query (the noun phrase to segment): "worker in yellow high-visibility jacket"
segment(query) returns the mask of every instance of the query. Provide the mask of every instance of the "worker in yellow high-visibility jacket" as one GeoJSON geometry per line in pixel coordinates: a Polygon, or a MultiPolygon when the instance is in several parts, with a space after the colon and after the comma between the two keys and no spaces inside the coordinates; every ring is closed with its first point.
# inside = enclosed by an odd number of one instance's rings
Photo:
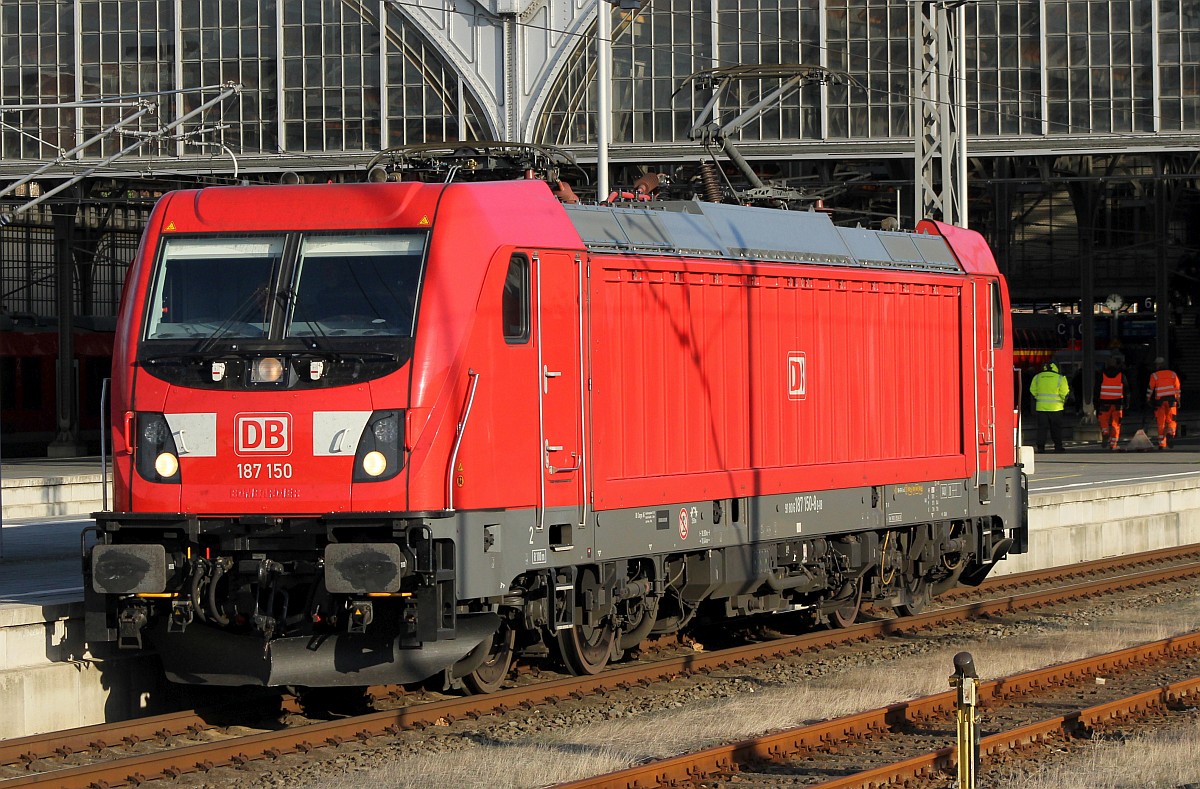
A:
{"type": "Polygon", "coordinates": [[[1061,423],[1062,414],[1070,389],[1066,376],[1060,375],[1058,366],[1051,362],[1045,362],[1042,370],[1031,381],[1030,390],[1035,402],[1036,428],[1036,452],[1045,452],[1047,431],[1054,443],[1056,452],[1064,452],[1061,423]]]}

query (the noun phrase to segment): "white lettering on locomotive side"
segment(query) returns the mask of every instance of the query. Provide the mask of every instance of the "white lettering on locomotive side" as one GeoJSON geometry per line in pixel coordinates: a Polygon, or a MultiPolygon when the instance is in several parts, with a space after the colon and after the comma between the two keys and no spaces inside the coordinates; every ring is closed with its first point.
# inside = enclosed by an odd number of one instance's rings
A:
{"type": "Polygon", "coordinates": [[[239,414],[235,416],[235,452],[239,455],[268,454],[291,455],[291,415],[286,413],[274,413],[272,414],[239,414]]]}
{"type": "Polygon", "coordinates": [[[823,498],[813,495],[803,495],[801,496],[796,496],[793,501],[784,504],[784,512],[787,514],[796,514],[822,512],[824,505],[823,498]]]}
{"type": "Polygon", "coordinates": [[[801,351],[791,351],[787,355],[788,398],[792,400],[802,400],[806,399],[807,379],[806,353],[801,351]]]}

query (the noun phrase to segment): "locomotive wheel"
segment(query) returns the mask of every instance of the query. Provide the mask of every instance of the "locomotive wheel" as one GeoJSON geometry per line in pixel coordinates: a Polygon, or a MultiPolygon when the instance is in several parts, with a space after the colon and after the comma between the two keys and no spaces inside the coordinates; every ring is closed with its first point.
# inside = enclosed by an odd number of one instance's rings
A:
{"type": "Polygon", "coordinates": [[[835,609],[826,614],[826,622],[829,627],[835,629],[840,629],[848,627],[854,623],[860,610],[863,586],[861,581],[855,581],[853,595],[835,609]]]}
{"type": "Polygon", "coordinates": [[[462,681],[471,694],[489,694],[499,690],[507,676],[514,660],[516,631],[506,623],[501,625],[498,631],[493,635],[487,658],[473,671],[463,676],[462,681]]]}
{"type": "Polygon", "coordinates": [[[903,598],[905,602],[895,607],[896,613],[900,616],[911,616],[923,612],[932,598],[929,580],[922,578],[916,578],[907,580],[904,587],[903,598]]]}
{"type": "Polygon", "coordinates": [[[606,620],[597,626],[579,625],[559,631],[557,635],[558,646],[563,661],[571,672],[578,676],[594,675],[601,671],[608,662],[614,645],[615,633],[610,621],[606,620]]]}

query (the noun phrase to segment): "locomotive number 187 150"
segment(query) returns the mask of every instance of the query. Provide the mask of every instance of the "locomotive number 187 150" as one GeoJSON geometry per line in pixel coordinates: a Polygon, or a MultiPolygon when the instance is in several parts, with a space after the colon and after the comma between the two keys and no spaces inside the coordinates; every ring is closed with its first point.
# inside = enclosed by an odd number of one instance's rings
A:
{"type": "Polygon", "coordinates": [[[289,463],[238,463],[237,468],[237,476],[241,479],[257,479],[261,478],[272,479],[291,479],[293,475],[293,466],[289,463]]]}

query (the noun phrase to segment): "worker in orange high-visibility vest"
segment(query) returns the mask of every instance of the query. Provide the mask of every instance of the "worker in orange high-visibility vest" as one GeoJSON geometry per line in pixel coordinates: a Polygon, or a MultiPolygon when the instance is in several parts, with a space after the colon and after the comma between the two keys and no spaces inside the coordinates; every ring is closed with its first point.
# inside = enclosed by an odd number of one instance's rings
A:
{"type": "Polygon", "coordinates": [[[1164,358],[1160,357],[1155,360],[1156,371],[1151,374],[1147,391],[1147,402],[1154,410],[1158,428],[1158,447],[1163,450],[1167,449],[1169,444],[1173,444],[1177,429],[1176,416],[1181,397],[1181,384],[1177,374],[1168,369],[1164,358]]]}
{"type": "Polygon", "coordinates": [[[1124,369],[1124,358],[1118,354],[1113,354],[1099,375],[1097,390],[1099,394],[1097,412],[1102,434],[1102,446],[1109,450],[1117,450],[1124,411],[1128,404],[1129,389],[1128,384],[1128,377],[1124,369]]]}

